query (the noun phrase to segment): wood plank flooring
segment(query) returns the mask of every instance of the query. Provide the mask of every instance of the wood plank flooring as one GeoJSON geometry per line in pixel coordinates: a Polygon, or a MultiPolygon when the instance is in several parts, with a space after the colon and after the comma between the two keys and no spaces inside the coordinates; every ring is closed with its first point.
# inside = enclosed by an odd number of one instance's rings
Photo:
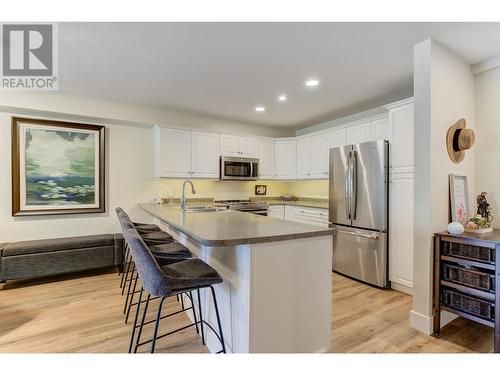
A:
{"type": "MultiPolygon", "coordinates": [[[[0,285],[0,353],[24,352],[31,353],[118,353],[127,352],[128,348],[131,323],[125,324],[122,312],[124,300],[119,291],[119,278],[116,272],[111,270],[64,277],[55,277],[38,280],[11,282],[0,285]]],[[[411,307],[411,297],[395,291],[380,290],[334,274],[333,282],[332,351],[338,353],[353,352],[357,353],[378,352],[382,353],[411,352],[492,352],[493,329],[462,319],[457,319],[442,330],[441,339],[427,336],[409,327],[409,311],[411,307]]],[[[203,353],[207,351],[193,327],[158,341],[157,351],[167,353],[203,353]]],[[[182,312],[159,329],[161,333],[188,323],[187,317],[182,312]]],[[[175,311],[180,306],[173,297],[165,305],[168,312],[175,311]]],[[[144,330],[144,337],[151,337],[152,325],[144,330]]],[[[154,314],[158,301],[153,301],[149,311],[154,314]]],[[[145,345],[138,350],[147,353],[149,346],[145,345]]]]}

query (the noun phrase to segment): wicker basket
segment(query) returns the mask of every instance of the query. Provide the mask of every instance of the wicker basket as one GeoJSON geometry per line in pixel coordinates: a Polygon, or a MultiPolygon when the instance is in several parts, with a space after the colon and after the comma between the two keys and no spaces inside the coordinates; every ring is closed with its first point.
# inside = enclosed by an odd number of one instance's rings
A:
{"type": "Polygon", "coordinates": [[[474,269],[457,266],[451,264],[443,263],[443,276],[444,280],[461,284],[471,287],[494,293],[495,289],[495,276],[492,274],[474,269]]]}
{"type": "Polygon", "coordinates": [[[443,288],[442,293],[442,305],[471,314],[490,321],[494,321],[494,304],[462,293],[455,290],[443,288]]]}
{"type": "Polygon", "coordinates": [[[457,243],[446,242],[442,242],[442,251],[444,255],[454,256],[473,260],[491,263],[495,263],[495,252],[488,248],[457,243]]]}

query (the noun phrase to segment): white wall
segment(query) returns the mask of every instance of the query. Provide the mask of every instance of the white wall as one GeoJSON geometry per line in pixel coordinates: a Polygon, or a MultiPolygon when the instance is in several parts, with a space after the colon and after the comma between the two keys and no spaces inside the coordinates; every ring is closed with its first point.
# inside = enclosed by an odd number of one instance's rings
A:
{"type": "Polygon", "coordinates": [[[476,181],[477,193],[484,191],[488,192],[487,198],[491,205],[492,209],[492,215],[496,218],[493,222],[493,227],[500,228],[500,170],[497,165],[500,155],[500,66],[493,69],[483,72],[475,76],[475,87],[476,131],[476,181]]]}
{"type": "Polygon", "coordinates": [[[467,151],[465,160],[455,165],[448,157],[445,142],[447,129],[462,117],[466,119],[468,128],[475,128],[474,105],[474,79],[469,65],[460,58],[435,41],[427,40],[415,46],[414,55],[415,136],[414,143],[415,154],[414,239],[414,263],[413,306],[410,316],[410,325],[426,333],[431,333],[432,321],[432,234],[444,230],[449,221],[449,207],[448,174],[452,173],[467,176],[469,185],[469,198],[471,207],[475,206],[474,168],[475,148],[467,151]]]}
{"type": "Polygon", "coordinates": [[[107,189],[106,200],[107,212],[100,214],[70,215],[64,215],[12,218],[11,213],[11,118],[12,114],[0,113],[0,172],[0,242],[72,236],[79,235],[118,232],[118,228],[114,207],[121,206],[130,213],[136,221],[149,219],[136,204],[140,202],[151,201],[154,189],[154,142],[152,129],[111,124],[107,123],[106,136],[107,145],[106,154],[106,185],[107,189]]]}

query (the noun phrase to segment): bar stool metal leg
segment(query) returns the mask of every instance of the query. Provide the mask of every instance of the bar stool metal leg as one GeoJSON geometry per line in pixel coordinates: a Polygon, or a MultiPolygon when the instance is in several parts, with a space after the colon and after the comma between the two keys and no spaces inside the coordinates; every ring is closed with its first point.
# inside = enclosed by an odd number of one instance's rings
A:
{"type": "Polygon", "coordinates": [[[165,301],[166,297],[167,296],[165,296],[161,298],[158,309],[156,319],[154,330],[151,347],[151,353],[154,353],[155,351],[156,342],[159,325],[160,325],[161,315],[163,303],[165,301]]]}
{"type": "Polygon", "coordinates": [[[189,297],[191,302],[191,306],[193,313],[194,320],[195,322],[195,326],[197,334],[199,334],[198,322],[195,308],[193,296],[191,291],[189,291],[189,297]]]}
{"type": "Polygon", "coordinates": [[[197,290],[198,304],[200,319],[200,325],[202,340],[202,344],[205,345],[205,340],[203,322],[202,307],[201,302],[200,291],[198,288],[197,290]]]}
{"type": "Polygon", "coordinates": [[[125,290],[126,284],[127,283],[129,274],[131,270],[134,266],[134,263],[131,256],[129,256],[129,262],[128,260],[126,271],[122,275],[122,279],[123,281],[121,285],[122,291],[121,295],[122,294],[123,295],[125,290]]]}
{"type": "Polygon", "coordinates": [[[130,267],[131,257],[127,246],[126,254],[124,258],[124,261],[123,270],[121,274],[120,289],[121,287],[122,289],[125,278],[125,275],[128,271],[130,267]]]}
{"type": "Polygon", "coordinates": [[[134,353],[137,353],[138,347],[140,342],[141,334],[142,336],[142,331],[144,324],[148,307],[150,300],[151,296],[148,292],[148,296],[145,303],[145,306],[141,322],[141,324],[139,328],[137,339],[135,344],[134,353]]]}
{"type": "Polygon", "coordinates": [[[210,288],[212,293],[214,304],[216,315],[218,326],[221,344],[222,346],[222,352],[225,353],[226,353],[226,351],[224,339],[223,334],[220,317],[214,288],[211,284],[210,288]]]}
{"type": "Polygon", "coordinates": [[[136,331],[138,318],[141,305],[141,302],[143,293],[143,289],[141,286],[137,308],[133,325],[132,330],[128,353],[131,353],[134,340],[135,332],[136,331]]]}
{"type": "Polygon", "coordinates": [[[135,268],[135,264],[134,264],[129,281],[128,286],[126,297],[126,299],[123,312],[125,315],[126,311],[126,308],[128,305],[129,298],[131,293],[131,289],[133,282],[134,278],[138,277],[138,274],[135,268]]]}
{"type": "Polygon", "coordinates": [[[125,321],[126,325],[128,322],[128,320],[131,309],[136,291],[138,281],[139,277],[137,273],[134,281],[133,288],[132,292],[130,296],[130,300],[128,304],[129,305],[125,304],[126,309],[127,309],[125,321]]]}

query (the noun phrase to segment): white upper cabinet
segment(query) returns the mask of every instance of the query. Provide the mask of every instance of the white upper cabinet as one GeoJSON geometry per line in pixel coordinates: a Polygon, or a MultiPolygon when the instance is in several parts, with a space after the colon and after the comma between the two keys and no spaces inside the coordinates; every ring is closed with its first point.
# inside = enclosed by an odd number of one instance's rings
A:
{"type": "Polygon", "coordinates": [[[156,177],[178,177],[185,178],[189,177],[206,178],[217,178],[219,175],[219,136],[215,133],[203,133],[186,130],[163,128],[156,127],[155,131],[156,157],[156,177]]]}
{"type": "Polygon", "coordinates": [[[192,176],[200,178],[219,178],[219,138],[218,134],[212,133],[208,133],[192,132],[192,176]]]}
{"type": "Polygon", "coordinates": [[[259,139],[259,178],[264,179],[271,179],[275,178],[274,166],[275,164],[275,143],[274,139],[259,139]]]}
{"type": "Polygon", "coordinates": [[[229,135],[220,135],[220,151],[222,155],[227,156],[243,157],[258,158],[259,152],[259,148],[258,139],[256,138],[245,137],[229,135]]]}
{"type": "Polygon", "coordinates": [[[372,121],[372,138],[375,142],[375,140],[388,140],[392,145],[393,139],[392,123],[390,123],[388,117],[383,118],[372,121]]]}
{"type": "Polygon", "coordinates": [[[297,143],[295,138],[291,139],[277,139],[275,149],[275,179],[295,179],[297,174],[296,169],[296,145],[297,143]]]}
{"type": "Polygon", "coordinates": [[[414,128],[414,112],[413,103],[389,109],[389,120],[392,125],[393,131],[392,173],[409,173],[413,172],[414,160],[414,146],[413,142],[414,128]]]}
{"type": "Polygon", "coordinates": [[[302,179],[306,179],[311,177],[311,167],[312,163],[311,146],[311,137],[307,136],[297,138],[297,178],[302,179]]]}
{"type": "Polygon", "coordinates": [[[372,140],[372,136],[371,133],[372,129],[371,122],[363,123],[347,127],[346,134],[346,144],[354,144],[367,142],[372,140]]]}
{"type": "Polygon", "coordinates": [[[186,177],[190,174],[191,168],[191,131],[175,129],[157,128],[155,129],[156,157],[156,177],[186,177]]]}

